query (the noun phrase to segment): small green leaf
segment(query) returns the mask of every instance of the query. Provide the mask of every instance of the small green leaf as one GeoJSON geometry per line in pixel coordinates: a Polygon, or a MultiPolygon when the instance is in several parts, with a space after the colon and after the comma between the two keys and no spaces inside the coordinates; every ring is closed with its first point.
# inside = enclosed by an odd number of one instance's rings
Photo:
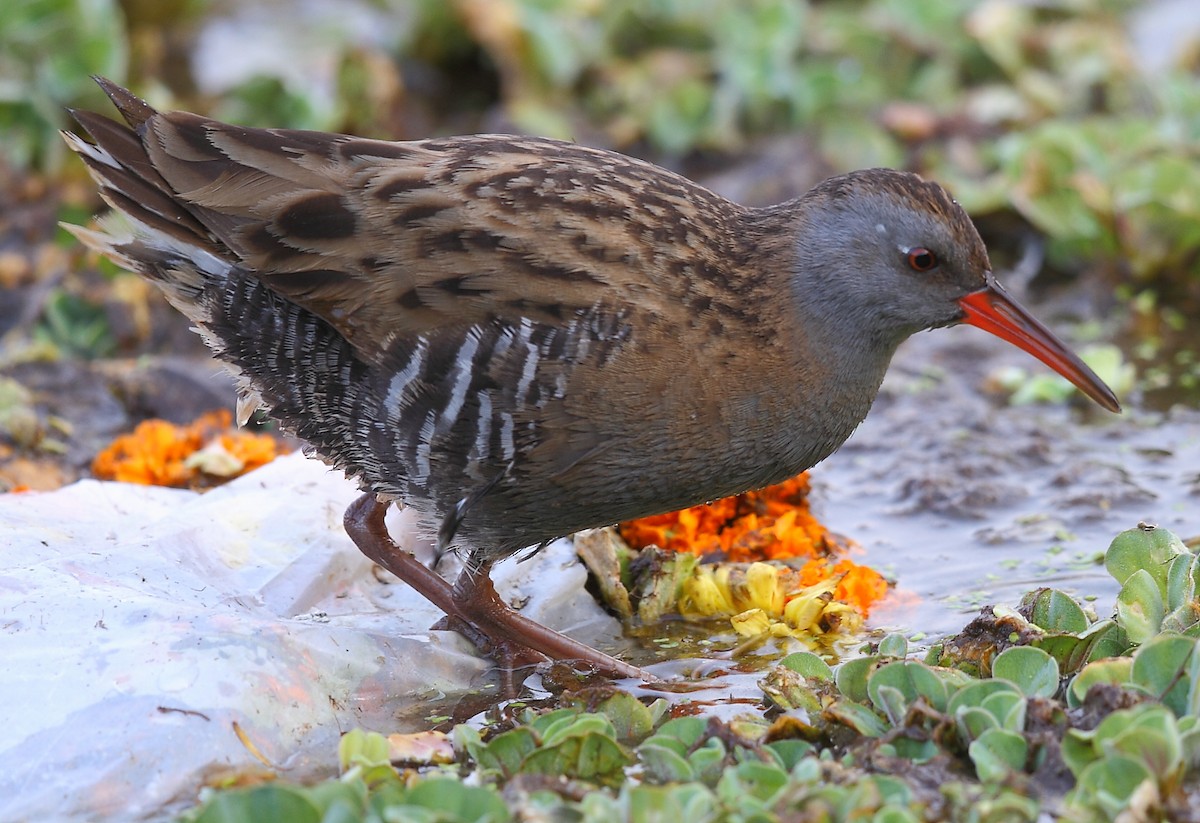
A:
{"type": "Polygon", "coordinates": [[[948,690],[946,684],[933,669],[920,661],[912,660],[903,660],[887,663],[871,674],[867,686],[868,693],[873,703],[878,707],[883,708],[877,693],[882,686],[889,686],[898,690],[909,705],[921,697],[932,708],[938,711],[945,710],[948,700],[948,690]]]}
{"type": "Polygon", "coordinates": [[[1028,745],[1023,735],[1003,729],[992,729],[985,732],[970,744],[968,752],[980,779],[985,782],[998,782],[1004,780],[1011,772],[1024,770],[1028,754],[1028,745]]]}
{"type": "Polygon", "coordinates": [[[696,745],[706,733],[708,723],[705,718],[697,716],[686,716],[672,719],[662,724],[653,737],[649,738],[646,742],[664,742],[666,738],[672,741],[681,748],[677,749],[682,755],[696,745]]]}
{"type": "Polygon", "coordinates": [[[1094,730],[1069,729],[1063,737],[1061,745],[1061,754],[1064,762],[1077,779],[1084,769],[1100,756],[1094,742],[1095,737],[1094,730]]]}
{"type": "Polygon", "coordinates": [[[1125,584],[1137,571],[1147,571],[1160,589],[1160,593],[1165,595],[1167,578],[1171,561],[1178,555],[1188,553],[1186,546],[1170,531],[1153,526],[1142,526],[1122,532],[1113,540],[1105,556],[1105,567],[1118,583],[1125,584]]]}
{"type": "Polygon", "coordinates": [[[880,685],[874,689],[873,700],[877,708],[884,712],[888,719],[895,728],[905,725],[909,704],[904,695],[899,689],[888,685],[880,685]]]}
{"type": "Polygon", "coordinates": [[[878,649],[878,654],[883,657],[888,657],[902,659],[907,655],[908,643],[904,635],[897,633],[891,633],[886,636],[880,641],[878,649]]]}
{"type": "Polygon", "coordinates": [[[1083,636],[1091,643],[1087,653],[1087,661],[1091,661],[1120,656],[1128,652],[1131,646],[1127,635],[1124,630],[1115,620],[1110,619],[1098,622],[1083,636]]]}
{"type": "Polygon", "coordinates": [[[993,677],[1007,680],[1016,684],[1023,694],[1028,697],[1051,697],[1057,692],[1059,685],[1059,671],[1057,663],[1050,655],[1041,649],[1029,646],[1013,646],[998,654],[992,664],[993,677]]]}
{"type": "Polygon", "coordinates": [[[1197,609],[1197,603],[1189,602],[1165,614],[1160,627],[1161,632],[1185,633],[1193,637],[1200,633],[1200,613],[1197,609]]]}
{"type": "Polygon", "coordinates": [[[922,740],[902,736],[892,740],[891,744],[897,757],[918,764],[927,763],[939,754],[940,750],[937,743],[932,740],[922,740]]]}
{"type": "Polygon", "coordinates": [[[572,737],[580,737],[595,734],[603,736],[616,737],[616,731],[609,719],[602,715],[591,713],[585,713],[574,717],[563,718],[546,728],[543,734],[543,745],[552,746],[572,737]]]}
{"type": "Polygon", "coordinates": [[[268,784],[250,789],[229,791],[216,794],[196,819],[195,823],[260,823],[264,821],[287,821],[291,823],[321,823],[321,813],[313,803],[305,797],[301,788],[274,784],[268,784]]]}
{"type": "Polygon", "coordinates": [[[917,817],[916,813],[906,808],[892,806],[888,806],[880,809],[871,817],[871,823],[920,823],[921,818],[917,817]]]}
{"type": "Polygon", "coordinates": [[[1175,556],[1170,562],[1168,571],[1166,596],[1167,608],[1172,611],[1190,606],[1196,598],[1196,576],[1200,569],[1200,555],[1186,553],[1175,556]]]}
{"type": "Polygon", "coordinates": [[[868,679],[871,673],[883,664],[878,656],[867,656],[847,661],[841,664],[836,668],[835,675],[836,684],[840,692],[849,699],[861,703],[868,700],[868,679]]]}
{"type": "Polygon", "coordinates": [[[982,703],[982,708],[995,718],[1000,728],[1019,733],[1025,731],[1025,721],[1028,702],[1023,695],[1006,692],[998,692],[985,698],[982,703]]]}
{"type": "Polygon", "coordinates": [[[383,735],[375,732],[367,732],[361,729],[352,729],[341,737],[338,746],[338,754],[341,771],[344,772],[355,766],[371,767],[390,764],[389,756],[390,748],[387,738],[383,735]]]}
{"type": "Polygon", "coordinates": [[[1068,796],[1068,803],[1082,802],[1099,806],[1108,816],[1104,819],[1115,819],[1117,814],[1126,808],[1133,793],[1146,780],[1154,781],[1154,777],[1140,760],[1127,756],[1113,755],[1093,762],[1086,766],[1078,776],[1077,786],[1068,796]]]}
{"type": "Polygon", "coordinates": [[[783,711],[791,711],[800,709],[813,714],[819,713],[822,707],[821,697],[808,683],[808,679],[790,668],[781,665],[772,668],[758,684],[769,701],[783,711]]]}
{"type": "Polygon", "coordinates": [[[955,718],[959,726],[960,732],[966,740],[975,740],[988,730],[999,728],[1000,724],[996,717],[990,712],[980,707],[963,706],[955,714],[955,718]]]}
{"type": "Polygon", "coordinates": [[[1194,638],[1163,634],[1153,637],[1135,652],[1130,673],[1130,681],[1161,701],[1180,717],[1189,713],[1191,693],[1194,685],[1191,676],[1197,665],[1196,659],[1200,656],[1200,642],[1194,638]]]}
{"type": "Polygon", "coordinates": [[[630,693],[618,691],[598,705],[595,710],[609,719],[618,740],[635,740],[645,738],[653,729],[654,718],[650,709],[630,693]]]}
{"type": "Polygon", "coordinates": [[[825,682],[832,682],[834,678],[833,671],[829,665],[816,654],[806,651],[800,651],[785,656],[778,664],[798,673],[806,678],[812,678],[825,682]]]}
{"type": "Polygon", "coordinates": [[[1050,632],[1058,632],[1072,634],[1079,634],[1087,630],[1090,624],[1082,607],[1070,596],[1060,591],[1051,589],[1040,589],[1025,596],[1022,600],[1021,611],[1029,614],[1030,622],[1050,632]]]}
{"type": "MultiPolygon", "coordinates": [[[[718,738],[712,738],[705,741],[704,745],[694,750],[687,758],[695,775],[695,779],[706,784],[715,784],[720,777],[726,758],[727,752],[724,743],[718,738]]],[[[803,741],[790,741],[797,743],[803,743],[803,741]]]]}
{"type": "Polygon", "coordinates": [[[827,716],[853,729],[866,737],[880,737],[888,730],[882,719],[869,708],[857,702],[846,700],[839,700],[830,705],[826,710],[827,716]]]}
{"type": "Polygon", "coordinates": [[[1129,683],[1134,659],[1127,657],[1118,657],[1093,661],[1083,668],[1071,681],[1067,692],[1068,704],[1072,707],[1076,707],[1082,703],[1091,687],[1100,684],[1123,685],[1129,683]]]}
{"type": "Polygon", "coordinates": [[[646,772],[647,780],[659,783],[687,782],[695,779],[694,770],[686,758],[673,749],[647,741],[637,748],[637,756],[646,772]]]}
{"type": "MultiPolygon", "coordinates": [[[[405,794],[406,805],[429,809],[437,812],[440,820],[446,819],[474,823],[504,823],[512,817],[502,797],[494,790],[464,785],[460,780],[434,777],[420,782],[405,794]]],[[[261,820],[287,820],[287,818],[261,818],[261,820]]]]}
{"type": "Polygon", "coordinates": [[[520,720],[543,738],[554,728],[562,724],[571,722],[575,718],[580,716],[583,712],[578,708],[562,708],[543,713],[527,708],[521,712],[520,720]]]}
{"type": "Polygon", "coordinates": [[[955,692],[951,697],[947,706],[947,713],[954,714],[965,707],[982,707],[984,700],[994,693],[1007,693],[1020,697],[1021,693],[1016,685],[1004,680],[988,679],[986,680],[975,680],[955,692]]]}
{"type": "Polygon", "coordinates": [[[774,756],[780,767],[787,771],[791,772],[801,760],[815,752],[815,747],[807,741],[792,739],[785,739],[771,742],[764,747],[766,751],[774,756]]]}
{"type": "Polygon", "coordinates": [[[527,773],[559,775],[609,784],[620,781],[624,767],[633,762],[633,756],[609,735],[593,731],[563,737],[554,745],[546,744],[526,757],[521,767],[521,773],[527,773]]]}
{"type": "Polygon", "coordinates": [[[1162,781],[1170,780],[1183,765],[1182,758],[1182,743],[1171,716],[1166,714],[1165,718],[1168,722],[1153,726],[1143,723],[1138,724],[1112,739],[1110,751],[1117,751],[1136,758],[1145,764],[1149,772],[1155,775],[1162,781]]]}
{"type": "Polygon", "coordinates": [[[748,760],[740,763],[735,767],[726,771],[721,780],[717,790],[722,797],[736,801],[739,797],[746,795],[768,805],[779,792],[788,785],[788,774],[773,763],[768,763],[755,760],[748,760]]]}
{"type": "Polygon", "coordinates": [[[538,749],[537,735],[527,726],[519,726],[498,735],[480,748],[468,748],[480,769],[494,770],[508,779],[519,773],[526,758],[538,749]]]}
{"type": "Polygon", "coordinates": [[[1165,606],[1161,589],[1149,571],[1141,569],[1131,574],[1126,580],[1117,598],[1117,620],[1128,636],[1131,643],[1138,645],[1146,642],[1159,632],[1165,612],[1165,606]]]}

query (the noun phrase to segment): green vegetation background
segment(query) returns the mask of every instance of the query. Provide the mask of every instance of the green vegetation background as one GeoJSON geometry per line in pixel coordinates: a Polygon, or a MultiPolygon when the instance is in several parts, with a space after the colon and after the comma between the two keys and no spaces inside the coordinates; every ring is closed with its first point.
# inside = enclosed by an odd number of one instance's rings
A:
{"type": "MultiPolygon", "coordinates": [[[[363,0],[361,5],[398,23],[369,42],[323,18],[321,31],[297,33],[297,50],[210,100],[198,95],[190,64],[195,35],[210,18],[231,14],[237,5],[205,0],[10,0],[0,18],[0,154],[12,165],[57,173],[66,158],[54,131],[65,126],[64,105],[104,105],[87,77],[95,72],[129,84],[157,105],[195,107],[244,124],[341,130],[394,139],[507,125],[520,130],[599,144],[677,165],[749,151],[766,134],[804,134],[820,166],[831,171],[878,165],[910,168],[946,183],[977,220],[1029,225],[1046,237],[1048,261],[1057,271],[1096,271],[1125,295],[1148,290],[1196,298],[1200,239],[1200,98],[1196,49],[1150,77],[1140,71],[1126,24],[1136,0],[1064,0],[1036,4],[989,0],[524,0],[363,0]],[[321,96],[295,79],[315,37],[334,93],[321,96]]],[[[284,37],[301,26],[284,3],[258,5],[277,10],[284,37]]]]}

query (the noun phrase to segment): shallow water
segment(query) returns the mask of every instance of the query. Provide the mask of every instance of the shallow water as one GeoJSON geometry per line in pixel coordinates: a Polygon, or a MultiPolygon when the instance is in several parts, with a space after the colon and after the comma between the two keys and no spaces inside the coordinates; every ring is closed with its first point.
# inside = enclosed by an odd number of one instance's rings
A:
{"type": "Polygon", "coordinates": [[[1043,586],[1059,588],[1078,597],[1094,597],[1098,614],[1110,612],[1117,589],[1100,560],[1116,533],[1145,520],[1169,528],[1185,539],[1200,532],[1196,506],[1200,495],[1200,412],[1180,406],[1166,413],[1141,411],[1130,401],[1119,417],[1089,406],[1083,398],[1071,406],[1009,406],[982,391],[985,376],[1003,365],[1019,365],[1033,372],[1043,368],[1022,353],[974,329],[963,327],[916,336],[900,349],[874,410],[844,448],[812,471],[815,512],[829,527],[859,542],[865,551],[864,561],[897,580],[897,589],[872,616],[872,624],[936,635],[959,630],[983,604],[1016,605],[1024,592],[1043,586]]]}

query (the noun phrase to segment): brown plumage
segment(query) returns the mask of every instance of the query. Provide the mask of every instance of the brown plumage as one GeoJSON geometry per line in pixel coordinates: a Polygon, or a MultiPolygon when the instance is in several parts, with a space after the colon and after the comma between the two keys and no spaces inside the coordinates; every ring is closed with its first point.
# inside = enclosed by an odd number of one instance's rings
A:
{"type": "Polygon", "coordinates": [[[444,544],[467,548],[473,561],[453,592],[391,549],[373,496],[346,515],[359,547],[417,585],[485,645],[519,638],[549,656],[580,656],[612,673],[637,673],[618,661],[557,644],[501,612],[485,578],[491,561],[579,529],[665,511],[780,481],[822,460],[846,439],[866,414],[897,344],[917,330],[967,321],[1007,337],[1061,370],[1101,403],[1115,409],[1111,392],[995,285],[983,245],[965,213],[939,186],[898,171],[870,170],[830,179],[796,201],[765,209],[745,209],[667,170],[617,154],[544,138],[486,135],[392,143],[311,132],[242,128],[184,112],[158,113],[123,89],[100,81],[128,125],[86,111],[74,114],[96,144],[69,136],[119,217],[104,218],[102,233],[74,230],[84,241],[156,282],[239,376],[245,410],[259,404],[375,495],[414,507],[444,544]]]}

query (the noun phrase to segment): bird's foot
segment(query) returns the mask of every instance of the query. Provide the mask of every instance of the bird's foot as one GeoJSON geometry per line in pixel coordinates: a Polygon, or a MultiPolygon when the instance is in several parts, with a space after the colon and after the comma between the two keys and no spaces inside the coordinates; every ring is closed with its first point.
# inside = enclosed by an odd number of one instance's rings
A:
{"type": "Polygon", "coordinates": [[[527,618],[511,609],[497,594],[489,574],[490,562],[463,571],[453,586],[397,545],[388,534],[384,521],[387,505],[378,501],[374,494],[366,493],[346,510],[344,522],[347,533],[366,556],[410,585],[448,616],[438,625],[461,633],[500,665],[506,689],[513,686],[513,672],[517,669],[556,660],[579,662],[605,675],[618,678],[637,678],[648,682],[658,679],[641,669],[603,653],[527,618]]]}

